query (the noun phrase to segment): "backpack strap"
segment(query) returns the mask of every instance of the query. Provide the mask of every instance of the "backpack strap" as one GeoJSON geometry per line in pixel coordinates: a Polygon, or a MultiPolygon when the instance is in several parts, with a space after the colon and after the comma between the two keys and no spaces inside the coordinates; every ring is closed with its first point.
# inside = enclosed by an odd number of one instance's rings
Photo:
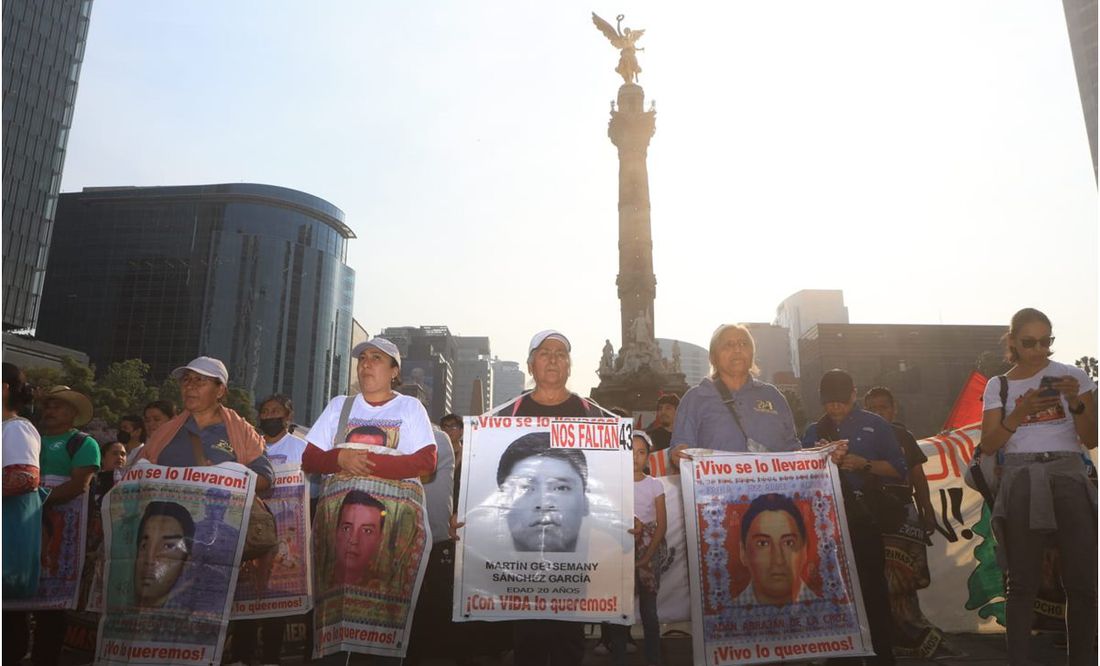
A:
{"type": "Polygon", "coordinates": [[[996,378],[999,380],[999,396],[1001,401],[1002,421],[1007,412],[1008,388],[1008,381],[1006,375],[1000,375],[996,378]]]}
{"type": "Polygon", "coordinates": [[[90,437],[90,434],[78,430],[66,441],[66,450],[70,459],[74,459],[76,454],[86,439],[90,437]]]}
{"type": "Polygon", "coordinates": [[[337,438],[346,437],[346,431],[350,416],[351,411],[354,403],[355,396],[345,396],[338,422],[337,428],[334,432],[332,446],[334,449],[337,443],[337,438]]]}
{"type": "Polygon", "coordinates": [[[749,438],[742,424],[740,417],[735,408],[734,399],[731,393],[719,377],[712,382],[719,393],[723,403],[728,409],[736,424],[738,429],[744,437],[747,447],[749,438]]]}

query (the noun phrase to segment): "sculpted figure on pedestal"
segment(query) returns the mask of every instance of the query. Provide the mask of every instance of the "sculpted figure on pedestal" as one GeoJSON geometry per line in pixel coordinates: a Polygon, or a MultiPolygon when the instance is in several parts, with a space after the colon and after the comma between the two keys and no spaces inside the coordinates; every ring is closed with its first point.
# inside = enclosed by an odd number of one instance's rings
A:
{"type": "Polygon", "coordinates": [[[636,47],[636,41],[645,34],[645,29],[635,30],[628,28],[621,28],[621,23],[625,16],[621,14],[616,17],[617,25],[614,29],[609,23],[593,13],[592,18],[594,24],[610,41],[614,47],[620,49],[620,59],[615,71],[623,77],[625,83],[634,83],[642,70],[636,58],[636,51],[645,49],[636,47]]]}

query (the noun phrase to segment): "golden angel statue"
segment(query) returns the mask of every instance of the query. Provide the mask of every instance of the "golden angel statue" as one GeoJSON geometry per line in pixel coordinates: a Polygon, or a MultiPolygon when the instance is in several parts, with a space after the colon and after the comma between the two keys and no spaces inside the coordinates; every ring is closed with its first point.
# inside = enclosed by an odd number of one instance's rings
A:
{"type": "Polygon", "coordinates": [[[623,77],[625,83],[636,82],[639,74],[642,70],[636,57],[636,51],[644,51],[644,48],[636,48],[636,43],[645,33],[645,29],[633,30],[626,28],[621,28],[621,23],[625,16],[621,14],[616,17],[617,23],[614,29],[609,23],[593,13],[592,18],[594,24],[610,41],[614,47],[620,49],[620,59],[615,71],[623,77]]]}

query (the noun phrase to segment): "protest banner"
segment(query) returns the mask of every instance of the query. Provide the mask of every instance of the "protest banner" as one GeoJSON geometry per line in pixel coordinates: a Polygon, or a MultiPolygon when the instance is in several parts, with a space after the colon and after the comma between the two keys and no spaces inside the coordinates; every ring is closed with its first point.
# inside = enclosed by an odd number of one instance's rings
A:
{"type": "Polygon", "coordinates": [[[140,460],[103,499],[105,552],[103,606],[97,642],[96,664],[220,664],[232,597],[236,584],[257,475],[236,462],[204,467],[163,467],[140,460]]]}
{"type": "Polygon", "coordinates": [[[238,619],[289,616],[303,614],[312,608],[312,568],[311,561],[308,481],[299,464],[274,465],[275,476],[273,488],[269,497],[264,497],[264,502],[275,517],[278,547],[261,557],[243,562],[239,574],[231,612],[231,619],[238,619]]]}
{"type": "Polygon", "coordinates": [[[629,418],[565,418],[486,415],[466,418],[459,515],[466,524],[456,554],[456,579],[452,613],[454,621],[540,619],[633,624],[634,541],[628,531],[633,525],[632,427],[629,418]]]}
{"type": "MultiPolygon", "coordinates": [[[[431,548],[431,537],[424,505],[424,489],[417,479],[398,480],[334,475],[325,479],[313,524],[315,658],[342,651],[401,657],[405,656],[415,605],[431,548]]],[[[362,449],[391,456],[395,450],[375,445],[344,444],[348,447],[362,449]]]]}
{"type": "Polygon", "coordinates": [[[698,591],[692,598],[693,655],[696,664],[764,663],[783,660],[872,655],[871,642],[847,528],[838,472],[829,459],[832,446],[798,452],[705,454],[681,463],[691,589],[698,591]]]}
{"type": "MultiPolygon", "coordinates": [[[[34,597],[20,600],[4,600],[3,605],[4,610],[76,609],[80,593],[82,572],[85,562],[88,519],[88,493],[86,492],[62,504],[43,508],[41,561],[37,593],[34,597]]],[[[68,476],[46,475],[40,480],[43,486],[52,489],[70,480],[68,476]]]]}

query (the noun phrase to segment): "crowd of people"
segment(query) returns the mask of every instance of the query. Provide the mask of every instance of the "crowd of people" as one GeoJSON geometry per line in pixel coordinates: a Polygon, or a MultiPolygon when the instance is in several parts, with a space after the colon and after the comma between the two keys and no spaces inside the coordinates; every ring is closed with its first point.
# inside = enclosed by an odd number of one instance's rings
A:
{"type": "MultiPolygon", "coordinates": [[[[577,666],[586,652],[584,624],[546,619],[456,625],[450,621],[455,559],[464,524],[456,512],[464,444],[463,419],[450,413],[434,427],[420,401],[400,393],[401,353],[393,342],[377,337],[356,346],[358,394],[333,398],[303,438],[291,433],[294,406],[288,397],[274,394],[258,402],[258,427],[224,405],[230,374],[221,360],[201,356],[173,372],[181,387],[181,407],[159,400],[118,422],[116,439],[102,444],[80,430],[94,415],[90,398],[63,385],[32,390],[18,367],[3,363],[3,594],[5,600],[33,597],[41,564],[50,556],[40,546],[54,506],[88,493],[93,509],[138,459],[175,468],[238,462],[253,472],[260,495],[273,484],[273,464],[298,464],[310,477],[311,517],[326,475],[422,480],[433,543],[409,642],[409,662],[444,655],[463,665],[481,655],[511,653],[516,666],[577,666]],[[395,431],[364,431],[344,441],[350,423],[381,421],[400,424],[395,431]],[[66,479],[46,492],[40,481],[47,475],[66,479]],[[393,455],[381,455],[367,444],[388,447],[393,455]]],[[[891,589],[885,572],[884,537],[909,518],[930,531],[935,516],[921,465],[925,459],[911,433],[895,420],[899,408],[889,387],[871,387],[861,396],[850,373],[834,368],[820,377],[821,415],[799,436],[788,401],[776,387],[757,378],[754,341],[746,326],[722,325],[714,332],[709,349],[713,373],[681,396],[665,395],[656,400],[653,424],[633,437],[635,579],[644,636],[643,663],[654,666],[662,661],[657,593],[668,525],[663,485],[646,472],[650,454],[664,450],[673,463],[717,452],[786,452],[831,444],[843,491],[843,504],[875,657],[832,662],[894,664],[891,589]]],[[[1095,663],[1097,525],[1095,488],[1087,478],[1081,452],[1097,446],[1095,385],[1081,369],[1051,360],[1052,324],[1040,311],[1025,308],[1014,316],[1004,342],[1010,371],[990,381],[985,391],[980,454],[995,457],[1001,469],[991,506],[1002,566],[1007,575],[1007,639],[1010,664],[1028,664],[1031,613],[1046,536],[1052,535],[1063,556],[1070,664],[1095,663]]],[[[813,593],[791,580],[792,565],[805,551],[806,527],[799,512],[783,496],[763,495],[747,509],[738,556],[751,569],[769,570],[741,593],[744,603],[794,604],[813,593]],[[779,545],[754,550],[748,536],[773,532],[779,545]]],[[[548,417],[610,416],[612,412],[570,391],[571,345],[566,335],[549,329],[532,337],[527,361],[534,388],[492,412],[497,415],[548,417]]],[[[19,664],[29,650],[32,664],[57,664],[66,622],[65,611],[3,611],[3,664],[19,664]]],[[[321,518],[336,535],[335,572],[348,576],[378,549],[372,542],[386,516],[368,498],[321,518]]],[[[230,662],[279,664],[287,617],[232,622],[230,662]]],[[[505,477],[517,466],[556,466],[583,479],[585,471],[565,457],[533,449],[500,467],[505,477]]],[[[603,625],[603,645],[615,664],[624,664],[633,647],[629,627],[603,625]]],[[[88,529],[89,562],[102,555],[102,530],[88,529]]],[[[520,529],[516,548],[547,548],[546,542],[526,544],[520,529]]],[[[327,656],[329,663],[347,663],[347,654],[327,656]]],[[[150,576],[146,596],[159,594],[150,576]]]]}

